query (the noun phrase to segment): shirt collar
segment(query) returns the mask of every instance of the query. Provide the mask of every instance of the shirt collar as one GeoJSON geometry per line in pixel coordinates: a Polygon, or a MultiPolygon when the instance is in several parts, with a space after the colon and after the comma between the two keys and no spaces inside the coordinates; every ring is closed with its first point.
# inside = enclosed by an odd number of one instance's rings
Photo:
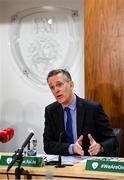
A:
{"type": "MultiPolygon", "coordinates": [[[[72,110],[74,111],[76,108],[76,96],[75,93],[73,99],[71,103],[68,107],[72,110]]],[[[63,108],[65,108],[64,106],[63,108]]]]}

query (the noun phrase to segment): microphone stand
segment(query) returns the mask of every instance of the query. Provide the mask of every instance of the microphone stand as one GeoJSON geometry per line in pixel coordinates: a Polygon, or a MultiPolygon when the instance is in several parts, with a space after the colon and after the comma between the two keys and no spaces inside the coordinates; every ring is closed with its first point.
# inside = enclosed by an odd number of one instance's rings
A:
{"type": "Polygon", "coordinates": [[[23,174],[24,170],[25,169],[21,168],[22,160],[23,162],[23,157],[22,152],[20,152],[19,148],[16,153],[17,158],[16,161],[18,164],[17,168],[15,170],[15,178],[16,180],[20,180],[21,178],[21,174],[23,174]],[[19,151],[19,152],[18,153],[18,151],[19,151]]]}
{"type": "Polygon", "coordinates": [[[7,169],[7,173],[9,171],[16,161],[18,164],[18,166],[15,170],[15,178],[16,180],[20,180],[20,177],[24,170],[25,169],[21,168],[21,166],[23,159],[23,151],[26,146],[27,145],[34,134],[35,133],[31,132],[21,147],[21,148],[14,152],[16,153],[14,154],[12,160],[7,169]]]}
{"type": "Polygon", "coordinates": [[[58,158],[58,164],[54,167],[58,168],[62,168],[66,166],[62,164],[61,150],[61,141],[63,133],[64,132],[60,133],[59,138],[60,150],[58,158]]]}

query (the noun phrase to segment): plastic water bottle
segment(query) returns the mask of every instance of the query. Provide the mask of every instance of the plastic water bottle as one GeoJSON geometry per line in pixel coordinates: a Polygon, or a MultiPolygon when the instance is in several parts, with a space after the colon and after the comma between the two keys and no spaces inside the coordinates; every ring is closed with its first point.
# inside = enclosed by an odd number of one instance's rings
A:
{"type": "Polygon", "coordinates": [[[51,168],[47,168],[46,171],[46,180],[53,180],[53,170],[51,168]]]}
{"type": "Polygon", "coordinates": [[[36,156],[37,154],[37,139],[34,137],[32,137],[32,138],[28,144],[27,147],[27,156],[36,156]]]}

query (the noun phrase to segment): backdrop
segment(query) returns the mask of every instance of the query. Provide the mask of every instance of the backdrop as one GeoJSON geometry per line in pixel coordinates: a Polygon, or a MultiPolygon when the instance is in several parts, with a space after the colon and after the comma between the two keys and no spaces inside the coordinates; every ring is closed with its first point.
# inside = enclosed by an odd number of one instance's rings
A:
{"type": "Polygon", "coordinates": [[[8,151],[13,152],[19,148],[27,137],[29,133],[27,129],[29,128],[33,129],[38,142],[38,152],[43,154],[43,140],[42,136],[44,128],[44,107],[55,100],[54,99],[46,83],[46,76],[49,70],[53,68],[63,67],[68,69],[72,75],[75,85],[75,90],[76,94],[82,97],[84,96],[84,86],[83,41],[83,7],[82,0],[41,0],[3,0],[5,1],[0,0],[0,69],[1,67],[0,76],[0,130],[11,126],[15,131],[13,139],[5,144],[0,143],[0,151],[8,151]]]}

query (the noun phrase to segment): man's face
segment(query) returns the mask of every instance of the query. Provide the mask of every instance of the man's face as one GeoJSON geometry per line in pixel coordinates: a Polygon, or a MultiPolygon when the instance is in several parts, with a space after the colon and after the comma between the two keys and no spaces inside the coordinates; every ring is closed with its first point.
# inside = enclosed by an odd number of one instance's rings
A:
{"type": "Polygon", "coordinates": [[[54,96],[59,103],[65,106],[70,104],[72,100],[73,96],[73,91],[74,85],[72,81],[67,82],[65,79],[65,77],[62,73],[58,73],[60,74],[54,75],[51,77],[49,77],[48,82],[48,84],[54,96]]]}

